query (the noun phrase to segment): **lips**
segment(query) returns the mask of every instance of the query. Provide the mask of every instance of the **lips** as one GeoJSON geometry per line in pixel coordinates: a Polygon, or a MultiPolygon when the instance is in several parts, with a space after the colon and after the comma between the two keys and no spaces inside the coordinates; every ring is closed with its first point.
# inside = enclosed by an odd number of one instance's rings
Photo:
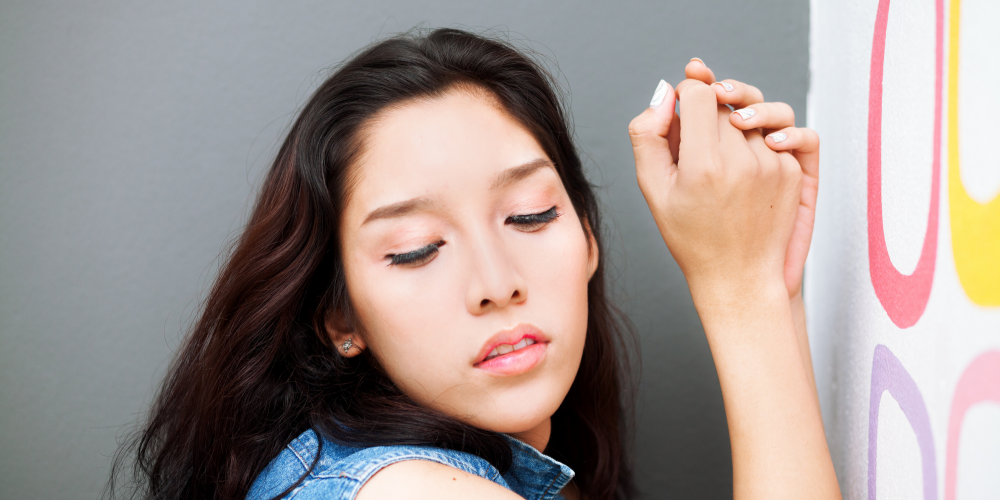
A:
{"type": "Polygon", "coordinates": [[[493,349],[484,360],[489,360],[501,355],[520,350],[537,342],[533,339],[529,338],[523,338],[514,345],[506,344],[502,344],[493,349]]]}
{"type": "Polygon", "coordinates": [[[497,375],[515,375],[529,371],[542,360],[547,349],[549,341],[543,332],[531,325],[522,324],[512,329],[500,331],[488,340],[481,351],[474,366],[497,375]]]}

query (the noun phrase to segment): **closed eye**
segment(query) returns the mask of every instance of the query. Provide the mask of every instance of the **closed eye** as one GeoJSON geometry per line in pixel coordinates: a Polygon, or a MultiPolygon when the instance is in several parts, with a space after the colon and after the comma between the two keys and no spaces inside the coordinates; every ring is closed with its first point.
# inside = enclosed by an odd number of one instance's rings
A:
{"type": "Polygon", "coordinates": [[[435,257],[440,247],[445,245],[445,241],[442,240],[413,251],[401,254],[388,254],[384,257],[390,261],[388,266],[399,266],[416,267],[425,264],[435,257]]]}
{"type": "Polygon", "coordinates": [[[546,225],[554,220],[562,214],[556,212],[556,207],[555,206],[543,212],[534,214],[516,215],[508,217],[505,221],[505,225],[514,225],[519,231],[528,232],[533,232],[539,230],[546,225]]]}

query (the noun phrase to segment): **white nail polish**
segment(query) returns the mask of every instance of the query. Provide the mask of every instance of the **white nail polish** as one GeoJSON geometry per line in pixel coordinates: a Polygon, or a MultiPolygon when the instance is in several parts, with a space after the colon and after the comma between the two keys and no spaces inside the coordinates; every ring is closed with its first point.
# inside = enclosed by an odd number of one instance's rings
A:
{"type": "Polygon", "coordinates": [[[650,107],[659,106],[663,101],[669,89],[669,85],[663,80],[660,80],[658,85],[650,102],[650,107]]]}
{"type": "Polygon", "coordinates": [[[770,134],[770,136],[775,143],[778,143],[782,142],[787,139],[787,134],[786,134],[782,132],[776,132],[772,134],[770,134]]]}
{"type": "Polygon", "coordinates": [[[745,108],[739,109],[733,112],[739,114],[744,121],[748,120],[754,116],[755,116],[756,112],[753,108],[745,108]]]}
{"type": "Polygon", "coordinates": [[[725,82],[716,82],[715,84],[721,85],[727,92],[731,92],[734,90],[734,86],[732,84],[725,82]]]}

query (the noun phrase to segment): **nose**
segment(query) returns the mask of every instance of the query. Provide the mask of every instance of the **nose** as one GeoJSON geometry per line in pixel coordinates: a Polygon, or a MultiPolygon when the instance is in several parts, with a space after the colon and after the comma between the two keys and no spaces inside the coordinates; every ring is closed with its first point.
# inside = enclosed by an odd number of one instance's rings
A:
{"type": "Polygon", "coordinates": [[[470,279],[466,299],[467,310],[474,315],[481,315],[493,310],[502,309],[510,305],[522,303],[527,299],[527,291],[526,282],[520,274],[502,242],[495,239],[481,238],[471,251],[470,268],[470,279]]]}

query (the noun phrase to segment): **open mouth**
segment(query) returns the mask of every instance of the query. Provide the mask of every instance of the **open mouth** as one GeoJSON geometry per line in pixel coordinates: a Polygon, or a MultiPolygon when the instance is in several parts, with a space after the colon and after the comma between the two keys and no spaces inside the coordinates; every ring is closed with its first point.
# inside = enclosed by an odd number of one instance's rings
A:
{"type": "Polygon", "coordinates": [[[515,344],[502,344],[495,347],[487,356],[484,361],[487,361],[502,355],[517,351],[536,343],[535,339],[523,338],[515,344]]]}
{"type": "Polygon", "coordinates": [[[486,342],[476,358],[474,366],[498,376],[511,376],[526,373],[542,362],[550,342],[549,338],[539,329],[529,324],[520,324],[513,328],[499,331],[486,342]]]}

